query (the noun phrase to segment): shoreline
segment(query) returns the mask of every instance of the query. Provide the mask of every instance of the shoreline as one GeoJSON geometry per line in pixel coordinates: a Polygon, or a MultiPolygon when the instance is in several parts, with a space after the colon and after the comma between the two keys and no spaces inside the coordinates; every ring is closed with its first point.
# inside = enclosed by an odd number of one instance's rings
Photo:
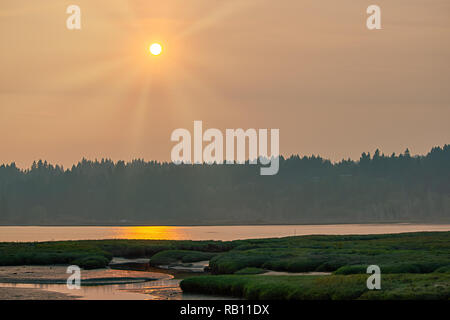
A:
{"type": "Polygon", "coordinates": [[[242,289],[236,297],[249,299],[282,298],[308,299],[315,296],[332,297],[335,289],[339,290],[339,298],[366,298],[365,288],[368,266],[376,264],[382,272],[386,283],[387,295],[379,293],[373,298],[395,299],[396,292],[400,290],[403,298],[446,298],[449,293],[448,283],[450,268],[449,243],[450,231],[442,232],[411,232],[395,234],[373,235],[330,235],[253,239],[234,241],[179,241],[127,240],[62,241],[42,243],[0,243],[0,261],[5,266],[0,268],[0,282],[9,282],[1,287],[36,288],[74,295],[81,293],[83,299],[93,300],[102,299],[189,299],[189,294],[198,294],[203,299],[210,298],[209,294],[231,295],[235,283],[242,289]],[[81,279],[92,279],[97,286],[82,286],[81,291],[73,292],[62,282],[70,276],[66,272],[68,264],[82,266],[81,279]],[[420,292],[412,294],[411,280],[421,285],[420,292]],[[353,292],[349,297],[339,282],[345,282],[353,292]],[[299,286],[291,286],[294,282],[309,289],[303,293],[298,291],[299,286]],[[246,294],[247,290],[257,287],[256,296],[246,294]],[[202,272],[185,272],[188,268],[198,270],[203,267],[202,272]],[[116,278],[117,282],[94,281],[116,278]],[[133,283],[127,283],[130,277],[134,277],[133,283]],[[21,287],[20,283],[32,283],[21,287]]]}
{"type": "Polygon", "coordinates": [[[86,272],[107,273],[131,273],[137,275],[149,273],[158,275],[158,277],[148,278],[144,281],[107,282],[97,282],[93,284],[86,284],[82,279],[80,291],[68,289],[61,276],[70,276],[62,272],[66,269],[66,265],[59,265],[31,266],[0,266],[0,300],[179,300],[186,299],[190,300],[231,299],[235,298],[217,295],[185,293],[181,291],[180,282],[185,278],[200,275],[207,275],[206,271],[201,273],[168,268],[149,267],[145,270],[134,269],[128,265],[128,268],[116,268],[112,266],[108,268],[91,270],[82,270],[82,274],[86,272]],[[32,276],[41,278],[30,278],[32,276]]]}
{"type": "Polygon", "coordinates": [[[71,295],[63,293],[36,288],[24,288],[4,287],[3,288],[0,283],[0,300],[75,300],[79,298],[79,296],[71,295]]]}
{"type": "Polygon", "coordinates": [[[384,221],[358,222],[325,222],[321,223],[309,222],[294,222],[290,223],[264,222],[259,223],[255,222],[249,223],[231,223],[191,224],[187,223],[183,224],[171,224],[139,223],[131,223],[127,224],[123,223],[103,223],[69,224],[4,224],[0,223],[0,227],[233,227],[240,226],[244,227],[261,226],[323,226],[346,225],[446,225],[450,224],[450,220],[446,221],[439,220],[441,221],[384,221]]]}
{"type": "Polygon", "coordinates": [[[66,272],[68,265],[47,265],[41,266],[26,265],[22,266],[0,266],[0,300],[67,300],[90,299],[132,299],[137,300],[147,298],[144,294],[145,289],[164,282],[172,285],[173,289],[160,293],[161,298],[168,298],[176,292],[180,280],[175,280],[173,275],[168,273],[158,272],[154,269],[147,271],[139,271],[128,269],[118,269],[106,268],[91,270],[81,270],[81,286],[79,290],[75,289],[69,289],[66,284],[69,276],[66,272]]]}
{"type": "Polygon", "coordinates": [[[260,239],[291,237],[296,236],[329,235],[376,235],[427,232],[445,232],[450,231],[450,224],[386,223],[380,224],[326,224],[304,225],[246,225],[224,226],[0,226],[0,243],[52,242],[57,241],[133,240],[196,241],[225,241],[260,239]]]}

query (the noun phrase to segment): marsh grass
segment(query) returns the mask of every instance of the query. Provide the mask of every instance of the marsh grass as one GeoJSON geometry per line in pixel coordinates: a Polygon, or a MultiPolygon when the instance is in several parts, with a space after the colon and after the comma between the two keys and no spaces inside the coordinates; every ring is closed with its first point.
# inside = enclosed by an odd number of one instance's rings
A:
{"type": "Polygon", "coordinates": [[[266,273],[267,271],[267,270],[259,268],[247,267],[235,272],[234,274],[243,275],[252,275],[266,273]]]}
{"type": "Polygon", "coordinates": [[[412,233],[385,235],[353,236],[313,236],[291,237],[275,239],[244,240],[234,249],[213,258],[210,262],[211,271],[215,274],[232,274],[246,267],[268,269],[277,271],[296,272],[335,272],[339,274],[365,273],[368,266],[374,264],[380,266],[383,273],[430,273],[443,267],[450,265],[450,232],[443,232],[427,233],[412,233]]]}
{"type": "MultiPolygon", "coordinates": [[[[66,264],[74,264],[87,269],[107,267],[113,256],[129,258],[133,258],[150,257],[159,252],[166,250],[192,250],[210,252],[218,252],[230,250],[230,244],[216,241],[206,241],[136,240],[86,240],[82,241],[68,241],[46,242],[20,243],[0,243],[0,266],[25,265],[43,265],[66,264]]],[[[196,260],[200,253],[195,253],[186,254],[186,260],[196,260]]]]}
{"type": "Polygon", "coordinates": [[[246,268],[253,268],[292,272],[310,272],[314,271],[331,272],[342,275],[364,273],[368,265],[374,264],[380,266],[383,273],[422,273],[447,272],[450,261],[450,232],[421,232],[411,233],[378,235],[306,236],[228,241],[148,240],[99,240],[17,243],[0,243],[0,265],[30,265],[73,264],[78,263],[82,267],[90,268],[107,266],[112,257],[139,258],[152,258],[152,263],[165,264],[180,260],[185,263],[211,259],[209,268],[213,274],[232,274],[246,268]]]}
{"type": "Polygon", "coordinates": [[[446,300],[450,298],[450,274],[389,274],[382,277],[382,290],[368,290],[366,285],[367,275],[359,275],[301,276],[268,276],[246,275],[219,275],[201,276],[184,279],[180,285],[184,292],[208,294],[218,294],[256,300],[275,300],[279,299],[286,300],[343,300],[366,299],[388,300],[399,299],[441,299],[446,300]]]}
{"type": "Polygon", "coordinates": [[[182,250],[166,250],[157,253],[151,257],[150,261],[150,265],[155,266],[162,265],[166,265],[174,263],[181,262],[185,263],[203,261],[208,260],[215,256],[218,253],[202,252],[198,251],[182,250]]]}

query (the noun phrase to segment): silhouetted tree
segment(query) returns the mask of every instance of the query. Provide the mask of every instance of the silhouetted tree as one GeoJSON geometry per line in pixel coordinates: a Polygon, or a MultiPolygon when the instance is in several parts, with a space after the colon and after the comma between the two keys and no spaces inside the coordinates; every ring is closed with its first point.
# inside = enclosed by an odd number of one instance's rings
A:
{"type": "Polygon", "coordinates": [[[403,154],[386,157],[378,148],[373,155],[364,152],[358,161],[345,160],[335,163],[315,155],[302,157],[295,155],[288,158],[280,157],[280,169],[277,176],[259,176],[259,166],[249,165],[177,165],[137,159],[127,163],[120,161],[116,163],[108,159],[91,161],[84,159],[67,170],[42,160],[34,161],[30,169],[20,170],[14,163],[0,166],[0,223],[9,224],[181,224],[258,223],[314,223],[408,221],[450,221],[450,145],[434,148],[425,156],[412,156],[407,148],[403,154]]]}

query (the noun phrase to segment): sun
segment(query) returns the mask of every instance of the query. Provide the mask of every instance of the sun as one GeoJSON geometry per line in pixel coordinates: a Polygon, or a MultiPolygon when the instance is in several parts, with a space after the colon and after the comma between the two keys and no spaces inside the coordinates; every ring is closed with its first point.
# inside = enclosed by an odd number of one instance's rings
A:
{"type": "Polygon", "coordinates": [[[150,50],[151,54],[156,56],[157,55],[161,54],[162,50],[162,49],[161,45],[157,43],[153,43],[150,47],[150,50]]]}

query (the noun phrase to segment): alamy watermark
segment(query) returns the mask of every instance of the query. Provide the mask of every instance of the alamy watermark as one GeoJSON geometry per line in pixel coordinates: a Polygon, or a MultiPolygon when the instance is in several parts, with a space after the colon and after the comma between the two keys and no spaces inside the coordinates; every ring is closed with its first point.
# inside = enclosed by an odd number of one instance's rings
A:
{"type": "Polygon", "coordinates": [[[379,266],[377,265],[369,265],[366,272],[367,273],[372,275],[368,277],[366,284],[368,289],[371,290],[375,290],[373,289],[380,290],[381,288],[381,271],[379,266]]]}
{"type": "MultiPolygon", "coordinates": [[[[69,5],[66,10],[66,13],[70,15],[66,21],[66,25],[67,29],[72,30],[81,30],[81,8],[77,5],[69,5]]],[[[377,5],[371,5],[366,8],[366,13],[370,15],[366,21],[366,25],[369,30],[378,30],[382,29],[381,26],[381,8],[377,5]]]]}
{"type": "Polygon", "coordinates": [[[369,30],[378,30],[382,29],[381,26],[381,8],[377,5],[371,5],[367,8],[366,13],[371,15],[366,19],[366,25],[369,30]]]}
{"type": "Polygon", "coordinates": [[[77,5],[71,5],[67,7],[66,12],[66,13],[71,15],[66,19],[66,25],[67,29],[72,30],[80,30],[81,28],[81,8],[77,5]]]}
{"type": "Polygon", "coordinates": [[[279,129],[270,129],[270,151],[271,155],[268,154],[268,129],[248,129],[245,131],[242,129],[225,129],[225,160],[224,157],[224,135],[219,129],[211,128],[203,132],[203,126],[202,121],[194,121],[193,141],[189,130],[183,128],[179,128],[173,131],[171,137],[171,141],[178,142],[172,149],[171,154],[171,159],[174,164],[200,164],[204,163],[209,164],[246,164],[255,165],[259,163],[265,167],[260,167],[260,175],[274,175],[278,173],[279,169],[279,129]],[[247,140],[248,142],[248,163],[246,160],[247,140]],[[204,148],[203,142],[210,142],[204,148]],[[193,146],[193,159],[192,156],[192,144],[193,146]]]}
{"type": "Polygon", "coordinates": [[[68,278],[66,282],[68,290],[69,289],[80,289],[81,287],[81,270],[79,266],[75,265],[72,265],[67,268],[66,273],[70,273],[71,274],[68,278]]]}

